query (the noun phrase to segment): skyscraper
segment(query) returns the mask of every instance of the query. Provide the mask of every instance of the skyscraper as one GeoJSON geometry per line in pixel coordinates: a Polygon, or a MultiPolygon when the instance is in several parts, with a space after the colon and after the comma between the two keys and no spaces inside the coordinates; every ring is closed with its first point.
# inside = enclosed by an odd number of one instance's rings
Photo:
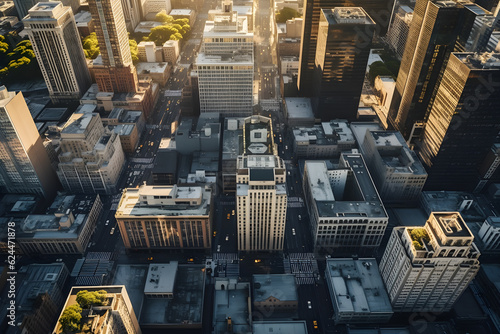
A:
{"type": "Polygon", "coordinates": [[[393,307],[394,312],[444,312],[449,311],[479,270],[479,251],[473,242],[474,237],[458,212],[433,212],[424,226],[394,227],[379,267],[393,307]]]}
{"type": "Polygon", "coordinates": [[[315,72],[313,84],[313,108],[315,115],[325,121],[337,118],[356,119],[364,79],[375,27],[375,23],[361,7],[338,7],[333,9],[322,9],[318,30],[318,35],[315,62],[315,72]]]}
{"type": "MultiPolygon", "coordinates": [[[[13,0],[16,9],[18,14],[19,19],[21,20],[27,15],[28,15],[29,10],[39,2],[38,0],[13,0]]],[[[64,7],[65,6],[70,6],[73,12],[73,14],[76,14],[80,6],[80,1],[78,0],[63,0],[61,1],[64,7]]],[[[60,1],[53,0],[51,1],[58,2],[60,1]]]]}
{"type": "Polygon", "coordinates": [[[321,9],[331,9],[337,7],[362,7],[377,24],[377,30],[380,36],[384,34],[388,26],[391,15],[393,4],[393,0],[305,0],[303,12],[303,27],[300,50],[300,62],[298,82],[299,91],[301,96],[309,97],[313,96],[313,85],[315,66],[316,45],[317,45],[319,23],[321,15],[321,9]]]}
{"type": "Polygon", "coordinates": [[[422,123],[426,119],[428,106],[432,104],[434,89],[439,81],[442,66],[446,64],[450,54],[453,50],[459,33],[462,11],[462,7],[456,3],[451,1],[417,0],[410,29],[397,79],[396,86],[388,118],[393,127],[402,133],[403,137],[408,140],[412,136],[418,136],[417,132],[413,131],[414,125],[422,123]]]}
{"type": "Polygon", "coordinates": [[[89,0],[89,7],[94,23],[95,30],[99,44],[100,53],[102,57],[103,67],[94,69],[95,79],[101,92],[136,92],[138,89],[138,82],[136,70],[132,62],[131,54],[121,0],[89,0]]]}
{"type": "Polygon", "coordinates": [[[245,119],[243,127],[243,155],[239,156],[237,162],[236,193],[238,235],[238,250],[243,251],[283,251],[287,204],[286,181],[286,168],[283,160],[277,156],[277,149],[274,141],[271,119],[260,116],[253,116],[245,119]]]}
{"type": "Polygon", "coordinates": [[[201,50],[194,65],[198,76],[200,107],[200,112],[219,112],[225,116],[248,116],[252,114],[253,100],[253,82],[254,70],[253,47],[253,33],[248,32],[248,23],[246,17],[239,17],[237,12],[232,9],[232,0],[224,0],[222,6],[222,10],[215,14],[214,21],[207,21],[204,30],[201,50]]]}
{"type": "Polygon", "coordinates": [[[22,94],[8,91],[5,86],[0,86],[0,193],[33,193],[43,196],[47,199],[52,199],[60,185],[42,141],[22,94]]]}
{"type": "Polygon", "coordinates": [[[71,8],[64,6],[59,2],[40,2],[33,7],[23,21],[37,58],[51,98],[54,103],[66,101],[77,100],[82,97],[91,84],[91,80],[76,24],[71,8]]]}
{"type": "Polygon", "coordinates": [[[500,81],[500,54],[452,53],[445,70],[421,138],[421,142],[417,142],[419,155],[429,173],[425,188],[429,190],[458,190],[473,191],[479,180],[479,165],[483,162],[491,148],[500,129],[500,95],[494,91],[500,81]]]}

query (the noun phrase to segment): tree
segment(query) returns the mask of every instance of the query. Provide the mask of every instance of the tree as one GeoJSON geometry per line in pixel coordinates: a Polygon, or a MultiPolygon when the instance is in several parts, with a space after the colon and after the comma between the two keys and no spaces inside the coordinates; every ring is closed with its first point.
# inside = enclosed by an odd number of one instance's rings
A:
{"type": "Polygon", "coordinates": [[[299,12],[294,9],[288,7],[284,7],[281,11],[276,14],[276,22],[281,23],[286,23],[287,20],[297,17],[299,17],[301,16],[299,12]]]}
{"type": "Polygon", "coordinates": [[[379,61],[372,63],[369,68],[369,79],[372,86],[374,83],[375,78],[380,75],[381,76],[393,76],[393,74],[386,66],[382,61],[379,61]]]}
{"type": "Polygon", "coordinates": [[[97,38],[96,33],[91,33],[91,34],[87,36],[83,39],[82,44],[84,50],[85,56],[88,59],[94,59],[99,55],[100,49],[99,51],[99,46],[97,38]]]}
{"type": "Polygon", "coordinates": [[[107,293],[105,290],[102,290],[90,292],[87,290],[82,290],[77,293],[76,300],[80,307],[85,308],[83,309],[88,308],[92,305],[102,305],[106,297],[107,293]]]}
{"type": "MultiPolygon", "coordinates": [[[[174,39],[170,37],[179,32],[178,30],[172,27],[172,25],[164,25],[156,27],[155,27],[151,29],[151,32],[148,37],[148,40],[153,41],[158,45],[163,45],[167,40],[174,39]]],[[[182,39],[182,34],[181,37],[182,39]]]]}
{"type": "Polygon", "coordinates": [[[169,15],[167,15],[165,10],[163,10],[156,14],[154,21],[164,23],[170,23],[174,21],[173,17],[169,15]]]}
{"type": "Polygon", "coordinates": [[[60,323],[64,332],[74,332],[80,330],[80,322],[82,317],[81,313],[82,309],[77,303],[66,308],[63,312],[59,319],[59,323],[60,323]]]}
{"type": "Polygon", "coordinates": [[[187,25],[189,25],[189,19],[185,18],[181,18],[179,19],[174,19],[176,20],[172,21],[172,24],[178,24],[182,26],[187,25]]]}
{"type": "Polygon", "coordinates": [[[138,53],[138,49],[137,42],[133,39],[129,39],[129,44],[131,52],[132,60],[134,64],[138,63],[139,62],[138,53]]]}

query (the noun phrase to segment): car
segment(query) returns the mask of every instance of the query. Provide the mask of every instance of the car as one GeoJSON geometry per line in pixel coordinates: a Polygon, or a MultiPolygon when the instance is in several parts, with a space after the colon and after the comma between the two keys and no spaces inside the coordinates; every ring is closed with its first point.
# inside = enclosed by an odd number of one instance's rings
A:
{"type": "Polygon", "coordinates": [[[226,235],[226,236],[225,240],[228,241],[229,239],[229,235],[226,235]]]}
{"type": "Polygon", "coordinates": [[[63,260],[64,259],[60,258],[55,261],[57,262],[62,262],[63,260]]]}
{"type": "Polygon", "coordinates": [[[213,237],[215,237],[217,233],[217,231],[213,231],[213,237]]]}
{"type": "Polygon", "coordinates": [[[289,177],[291,174],[291,172],[289,170],[288,173],[289,177]]]}
{"type": "Polygon", "coordinates": [[[148,261],[152,261],[153,259],[153,257],[148,257],[147,259],[148,261]]]}
{"type": "Polygon", "coordinates": [[[312,309],[312,306],[311,301],[309,301],[307,302],[308,308],[308,309],[312,309]]]}
{"type": "Polygon", "coordinates": [[[318,323],[315,319],[313,322],[313,325],[314,329],[318,329],[318,323]]]}
{"type": "Polygon", "coordinates": [[[227,214],[227,218],[229,221],[230,217],[230,213],[227,214]]]}
{"type": "Polygon", "coordinates": [[[113,235],[115,230],[115,227],[113,227],[110,232],[111,235],[113,235]]]}
{"type": "Polygon", "coordinates": [[[259,263],[262,261],[259,259],[255,259],[254,261],[255,263],[259,263]]]}
{"type": "Polygon", "coordinates": [[[217,247],[217,252],[220,252],[221,247],[219,244],[217,247]]]}
{"type": "Polygon", "coordinates": [[[298,219],[301,220],[301,215],[298,215],[298,219]]]}
{"type": "Polygon", "coordinates": [[[109,225],[110,220],[107,220],[105,224],[106,226],[109,225]]]}
{"type": "Polygon", "coordinates": [[[232,210],[232,215],[235,215],[235,210],[232,210]]]}
{"type": "Polygon", "coordinates": [[[188,258],[188,260],[186,261],[190,262],[194,262],[194,258],[188,258]]]}
{"type": "Polygon", "coordinates": [[[295,228],[292,228],[292,233],[295,237],[296,233],[295,228]]]}

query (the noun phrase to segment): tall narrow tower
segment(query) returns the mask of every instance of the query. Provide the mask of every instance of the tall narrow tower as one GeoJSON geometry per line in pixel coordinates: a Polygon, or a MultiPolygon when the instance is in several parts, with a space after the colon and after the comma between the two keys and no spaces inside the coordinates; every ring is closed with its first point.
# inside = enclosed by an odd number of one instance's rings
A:
{"type": "Polygon", "coordinates": [[[44,146],[22,94],[8,91],[5,86],[0,86],[0,193],[33,193],[52,199],[60,185],[54,170],[51,166],[50,160],[44,146]]]}
{"type": "Polygon", "coordinates": [[[319,25],[315,62],[315,78],[313,82],[314,90],[313,106],[315,115],[324,121],[328,121],[337,118],[344,118],[350,120],[356,120],[357,112],[374,32],[375,28],[375,23],[361,7],[338,7],[333,9],[322,9],[319,25]]]}
{"type": "Polygon", "coordinates": [[[243,133],[243,155],[238,157],[237,165],[236,188],[238,235],[238,250],[243,251],[283,251],[287,204],[286,181],[286,168],[283,160],[277,156],[277,151],[273,138],[271,119],[260,116],[253,116],[245,119],[243,133]]]}
{"type": "Polygon", "coordinates": [[[435,86],[439,83],[441,70],[445,66],[450,54],[454,49],[460,30],[460,24],[463,7],[453,1],[417,0],[410,29],[397,79],[394,95],[388,117],[390,122],[396,130],[400,131],[407,140],[414,136],[418,136],[417,128],[427,118],[427,107],[432,104],[435,86]]]}
{"type": "Polygon", "coordinates": [[[330,9],[338,7],[362,7],[377,24],[379,35],[383,35],[387,29],[392,12],[393,0],[304,0],[303,19],[303,28],[301,42],[300,58],[298,82],[299,91],[301,96],[309,97],[313,96],[313,85],[315,66],[315,59],[318,36],[318,30],[321,13],[321,9],[330,9]]]}
{"type": "Polygon", "coordinates": [[[479,181],[479,166],[487,156],[500,130],[500,94],[496,93],[495,89],[500,81],[500,54],[452,53],[440,84],[420,141],[418,143],[418,153],[429,173],[425,188],[431,190],[452,190],[473,191],[479,181]]]}
{"type": "Polygon", "coordinates": [[[70,7],[63,6],[61,2],[40,2],[30,9],[28,14],[23,21],[37,58],[52,100],[55,104],[67,100],[79,100],[91,84],[91,80],[73,13],[70,7]]]}
{"type": "Polygon", "coordinates": [[[124,15],[121,0],[90,0],[89,5],[96,33],[103,62],[103,68],[94,69],[95,79],[101,92],[136,92],[138,89],[138,81],[135,66],[133,65],[124,15]]]}

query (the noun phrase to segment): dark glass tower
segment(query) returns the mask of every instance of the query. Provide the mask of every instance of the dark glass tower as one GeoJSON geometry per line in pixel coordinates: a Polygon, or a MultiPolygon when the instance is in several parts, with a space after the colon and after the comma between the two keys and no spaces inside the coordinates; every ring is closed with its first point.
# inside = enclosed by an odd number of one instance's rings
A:
{"type": "Polygon", "coordinates": [[[473,191],[477,184],[479,179],[479,168],[490,151],[500,129],[500,95],[496,91],[500,81],[500,54],[452,53],[446,67],[420,141],[417,145],[418,153],[428,172],[428,178],[424,189],[431,190],[454,190],[473,191]]]}
{"type": "Polygon", "coordinates": [[[316,51],[313,96],[312,100],[315,116],[325,121],[337,118],[352,120],[356,119],[361,92],[375,27],[375,23],[361,7],[338,7],[333,9],[322,9],[318,32],[318,38],[316,51]]]}
{"type": "Polygon", "coordinates": [[[401,132],[406,139],[420,134],[413,132],[414,125],[425,121],[428,111],[428,106],[432,105],[435,90],[440,80],[441,69],[445,66],[450,54],[453,50],[460,32],[463,13],[463,7],[452,1],[439,1],[417,0],[403,57],[399,71],[393,98],[388,118],[393,127],[401,132]]]}
{"type": "Polygon", "coordinates": [[[312,84],[314,79],[316,47],[318,36],[318,28],[321,15],[321,9],[330,9],[338,7],[362,7],[377,24],[377,31],[379,35],[383,36],[388,28],[394,0],[304,0],[303,19],[303,29],[301,43],[299,72],[298,83],[299,92],[301,96],[309,97],[313,96],[313,86],[312,84]]]}

